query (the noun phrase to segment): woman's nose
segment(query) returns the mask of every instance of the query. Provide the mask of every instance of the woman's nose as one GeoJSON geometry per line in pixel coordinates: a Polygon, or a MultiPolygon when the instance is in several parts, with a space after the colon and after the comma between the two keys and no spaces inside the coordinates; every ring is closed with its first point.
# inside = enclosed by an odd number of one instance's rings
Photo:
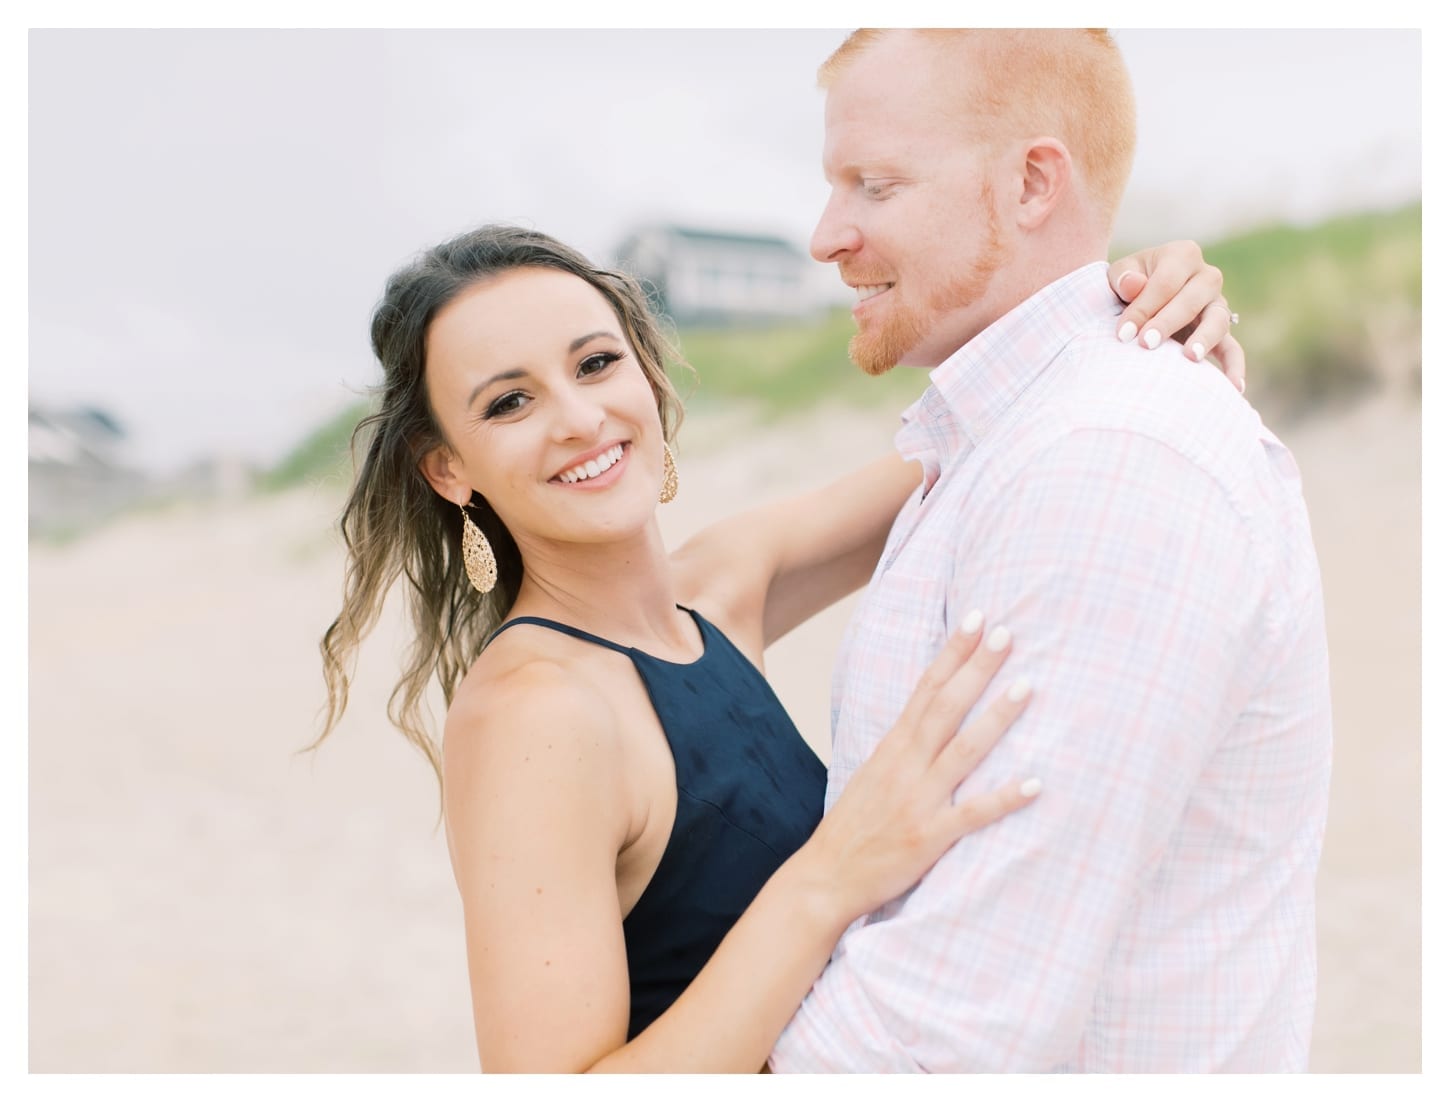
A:
{"type": "Polygon", "coordinates": [[[604,408],[588,392],[571,388],[560,395],[557,402],[554,426],[556,437],[562,440],[591,440],[597,437],[605,421],[604,408]]]}

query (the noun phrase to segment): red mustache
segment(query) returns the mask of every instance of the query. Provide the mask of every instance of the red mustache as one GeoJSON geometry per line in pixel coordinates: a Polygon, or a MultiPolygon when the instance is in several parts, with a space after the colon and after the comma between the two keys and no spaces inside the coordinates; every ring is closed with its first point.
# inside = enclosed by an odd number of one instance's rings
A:
{"type": "Polygon", "coordinates": [[[872,273],[868,274],[854,270],[849,270],[842,265],[837,265],[843,282],[854,287],[859,286],[870,286],[893,283],[894,279],[872,273]]]}

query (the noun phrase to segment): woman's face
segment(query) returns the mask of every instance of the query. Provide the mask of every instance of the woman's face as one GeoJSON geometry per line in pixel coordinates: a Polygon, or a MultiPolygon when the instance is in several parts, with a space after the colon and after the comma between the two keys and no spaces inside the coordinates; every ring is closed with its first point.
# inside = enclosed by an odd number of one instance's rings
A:
{"type": "Polygon", "coordinates": [[[598,542],[635,532],[653,516],[662,479],[664,442],[655,396],[610,304],[595,288],[573,275],[548,268],[515,269],[466,290],[437,314],[427,333],[425,380],[429,399],[448,446],[425,458],[423,470],[439,493],[460,503],[475,489],[490,503],[522,549],[539,541],[598,542]]]}

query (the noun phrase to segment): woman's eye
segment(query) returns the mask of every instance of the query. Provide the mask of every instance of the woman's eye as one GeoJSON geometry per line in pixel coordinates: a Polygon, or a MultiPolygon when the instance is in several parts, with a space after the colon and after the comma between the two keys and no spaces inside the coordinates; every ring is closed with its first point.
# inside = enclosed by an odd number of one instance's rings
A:
{"type": "Polygon", "coordinates": [[[587,376],[598,374],[622,358],[622,354],[614,352],[600,352],[592,355],[584,359],[579,366],[579,374],[587,376]]]}
{"type": "Polygon", "coordinates": [[[485,411],[485,418],[491,418],[515,412],[522,407],[525,397],[522,392],[514,391],[501,396],[488,405],[485,411]]]}

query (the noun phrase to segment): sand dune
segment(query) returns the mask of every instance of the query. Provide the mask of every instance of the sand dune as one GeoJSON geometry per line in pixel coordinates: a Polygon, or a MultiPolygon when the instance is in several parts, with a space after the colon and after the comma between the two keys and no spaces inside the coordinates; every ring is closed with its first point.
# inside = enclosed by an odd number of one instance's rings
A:
{"type": "MultiPolygon", "coordinates": [[[[388,725],[383,711],[401,640],[395,621],[387,619],[362,658],[352,708],[338,733],[315,758],[294,753],[311,738],[321,691],[315,640],[337,610],[342,555],[329,530],[339,504],[335,493],[309,492],[131,518],[64,549],[33,548],[30,563],[30,1070],[35,1071],[463,1071],[476,1069],[458,908],[436,815],[436,789],[429,769],[388,725]]],[[[1300,459],[1324,573],[1334,676],[1336,764],[1320,891],[1320,997],[1311,1067],[1321,1071],[1414,1071],[1420,1069],[1420,408],[1384,396],[1351,411],[1300,424],[1282,433],[1300,459]]],[[[743,423],[716,421],[690,427],[681,462],[682,494],[662,515],[672,543],[766,488],[788,494],[889,448],[894,416],[828,413],[741,440],[743,423]]],[[[799,630],[769,653],[770,676],[810,741],[826,750],[828,670],[849,604],[799,630]]]]}

